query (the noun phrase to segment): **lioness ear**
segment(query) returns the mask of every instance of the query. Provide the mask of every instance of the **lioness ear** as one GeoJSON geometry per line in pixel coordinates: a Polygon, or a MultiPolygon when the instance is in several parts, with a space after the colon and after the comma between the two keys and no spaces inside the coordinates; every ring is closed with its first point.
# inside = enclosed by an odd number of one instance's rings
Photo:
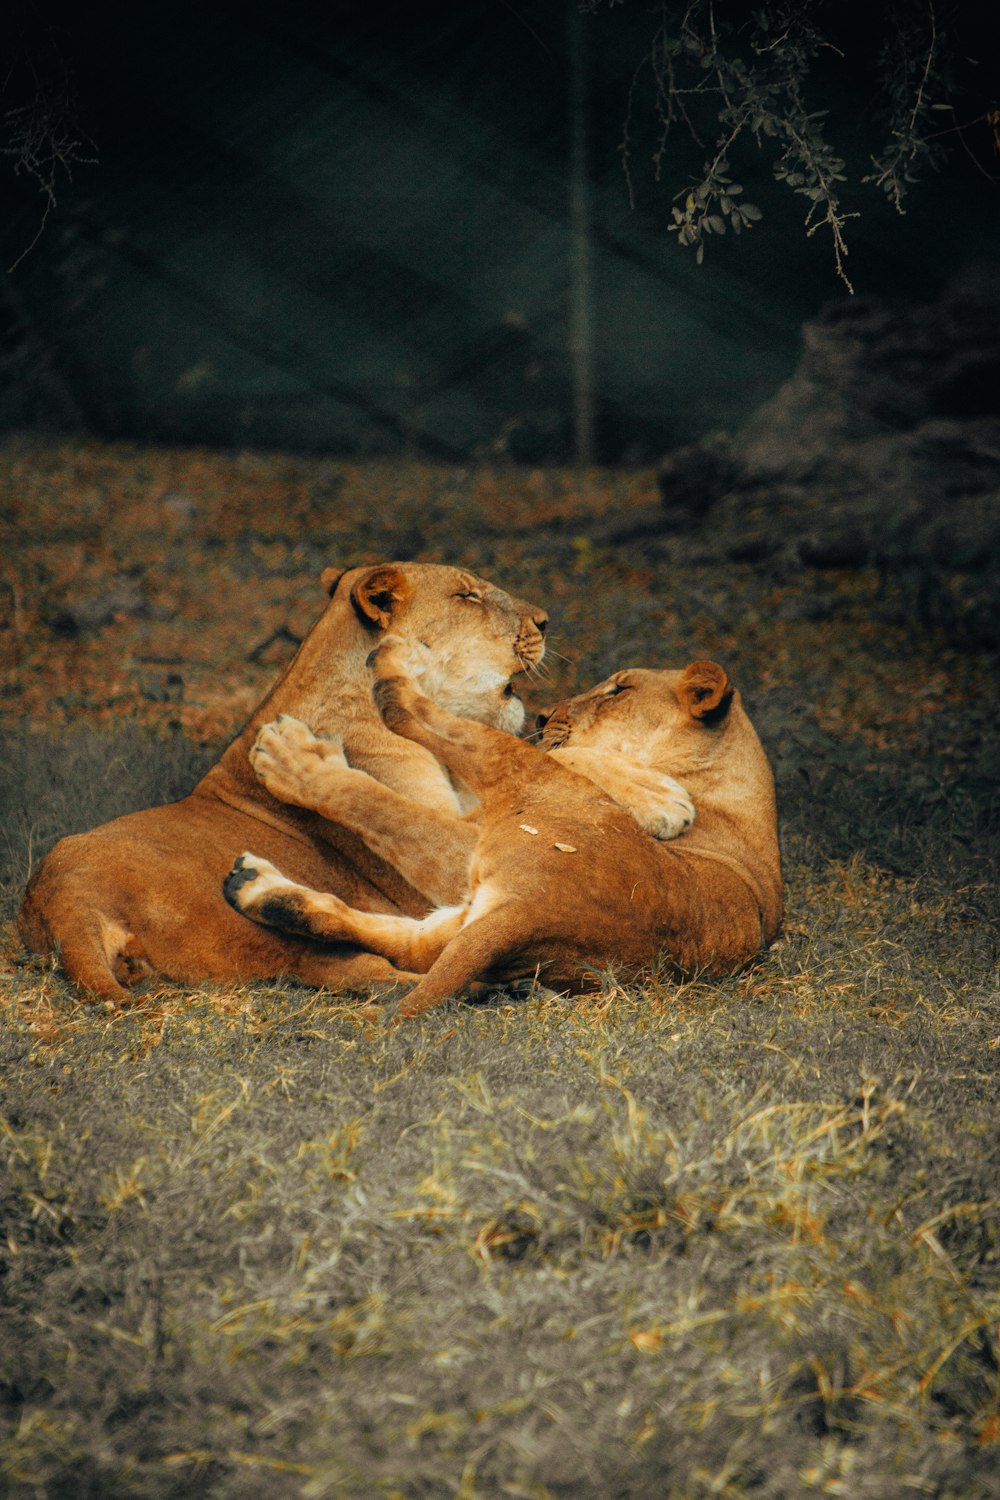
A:
{"type": "Polygon", "coordinates": [[[331,597],[334,593],[340,580],[349,569],[331,567],[324,569],[320,576],[321,585],[331,597]]]}
{"type": "Polygon", "coordinates": [[[695,661],[686,668],[678,687],[678,695],[692,717],[708,727],[715,727],[723,721],[731,706],[734,690],[723,668],[715,663],[707,661],[695,661]]]}
{"type": "Polygon", "coordinates": [[[411,596],[412,590],[402,570],[389,566],[380,566],[374,568],[355,583],[351,591],[351,599],[356,611],[363,622],[376,625],[381,630],[388,629],[397,610],[411,596]]]}

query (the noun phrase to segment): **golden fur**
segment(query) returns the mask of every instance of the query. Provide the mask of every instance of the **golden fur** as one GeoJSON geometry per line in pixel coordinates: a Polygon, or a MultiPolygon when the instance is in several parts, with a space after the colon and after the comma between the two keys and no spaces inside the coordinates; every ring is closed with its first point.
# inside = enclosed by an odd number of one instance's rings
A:
{"type": "Polygon", "coordinates": [[[523,723],[523,708],[511,685],[512,676],[537,664],[543,654],[546,614],[460,569],[430,564],[392,563],[323,573],[330,600],[288,669],[243,730],[189,796],[178,802],[138,812],[59,842],[44,859],[28,885],[18,921],[22,938],[34,951],[57,953],[69,978],[86,993],[118,1004],[128,999],[128,986],[153,973],[182,983],[294,975],[311,984],[345,988],[400,977],[385,958],[347,946],[330,949],[245,922],[224,902],[221,885],[236,852],[251,843],[303,883],[332,890],[353,906],[381,913],[422,913],[432,901],[462,898],[474,832],[461,820],[461,797],[443,765],[428,750],[389,731],[372,703],[367,657],[386,631],[419,645],[428,693],[448,709],[516,733],[523,723]],[[377,857],[357,834],[271,795],[250,767],[249,754],[262,723],[281,713],[301,714],[325,734],[337,733],[351,762],[383,783],[385,794],[424,811],[457,873],[450,888],[444,867],[426,892],[377,857]]]}
{"type": "MultiPolygon", "coordinates": [[[[592,970],[614,964],[635,971],[662,953],[679,972],[725,973],[742,967],[772,942],[781,924],[782,896],[773,777],[756,734],[722,667],[696,661],[683,670],[626,670],[562,705],[544,720],[543,749],[450,716],[421,693],[409,671],[414,656],[390,639],[375,655],[375,697],[386,722],[397,734],[428,749],[479,796],[481,808],[466,901],[437,909],[421,920],[353,911],[337,896],[302,888],[254,853],[243,854],[228,881],[228,899],[253,920],[324,941],[352,941],[424,976],[403,1001],[402,1013],[412,1016],[479,979],[508,981],[537,974],[550,987],[578,989],[592,970]],[[651,798],[657,807],[653,831],[678,833],[689,819],[677,777],[697,807],[697,821],[673,843],[649,836],[651,798]]],[[[354,777],[349,799],[361,826],[382,829],[382,853],[392,858],[390,819],[380,819],[381,789],[342,767],[333,748],[325,779],[328,797],[337,778],[354,777]]],[[[259,768],[276,751],[295,757],[278,732],[267,752],[258,747],[259,768]]],[[[421,809],[412,808],[409,833],[423,826],[421,809]]],[[[408,867],[408,841],[397,850],[404,873],[408,867]]]]}

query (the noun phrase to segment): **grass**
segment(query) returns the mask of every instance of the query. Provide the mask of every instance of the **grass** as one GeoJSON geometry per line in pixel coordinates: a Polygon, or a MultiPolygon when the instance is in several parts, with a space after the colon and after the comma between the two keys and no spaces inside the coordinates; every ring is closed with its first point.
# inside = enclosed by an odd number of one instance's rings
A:
{"type": "Polygon", "coordinates": [[[1000,1494],[1000,1201],[996,733],[986,659],[913,631],[897,600],[868,574],[821,575],[727,563],[711,534],[608,541],[609,519],[648,515],[648,475],[542,475],[346,466],[287,460],[67,446],[35,452],[7,449],[7,523],[22,566],[8,586],[3,716],[0,979],[2,1267],[0,1298],[0,1490],[15,1497],[571,1497],[934,1497],[979,1500],[1000,1494]],[[743,686],[777,768],[789,908],[784,937],[765,962],[742,977],[677,986],[655,973],[639,988],[602,975],[584,1000],[500,993],[388,1031],[361,1021],[349,1002],[288,984],[195,989],[150,985],[133,1011],[118,1014],[80,1003],[48,963],[22,955],[11,925],[28,866],[57,834],[185,789],[281,664],[251,653],[282,623],[298,634],[316,605],[315,564],[395,553],[373,518],[390,515],[413,553],[462,561],[553,607],[553,695],[624,663],[718,656],[743,686]],[[129,566],[144,582],[151,610],[67,643],[47,626],[54,609],[129,566]],[[192,524],[172,539],[152,524],[160,494],[196,496],[192,524]],[[149,690],[150,656],[184,678],[180,698],[149,690]]]}

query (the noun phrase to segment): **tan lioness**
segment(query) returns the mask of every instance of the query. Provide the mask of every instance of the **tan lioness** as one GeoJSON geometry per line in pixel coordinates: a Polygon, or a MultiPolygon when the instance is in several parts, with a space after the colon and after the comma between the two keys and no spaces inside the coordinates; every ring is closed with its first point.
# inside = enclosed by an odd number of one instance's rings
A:
{"type": "Polygon", "coordinates": [[[184,800],[117,819],[84,834],[62,839],[44,859],[28,885],[18,923],[24,942],[35,951],[57,953],[69,978],[89,995],[120,1004],[128,998],[128,987],[152,973],[187,985],[201,981],[295,976],[310,984],[347,988],[399,977],[390,962],[350,944],[321,948],[294,935],[255,927],[239,918],[222,897],[222,882],[237,851],[252,844],[300,881],[334,891],[352,905],[375,912],[424,913],[431,901],[461,899],[474,832],[462,823],[460,795],[443,766],[429,751],[388,731],[372,702],[367,656],[388,630],[420,647],[427,692],[450,711],[490,723],[505,742],[523,726],[524,711],[511,678],[542,660],[547,614],[458,568],[431,564],[393,563],[323,573],[329,602],[281,679],[219,761],[184,800]],[[386,792],[444,821],[456,850],[450,887],[446,866],[439,870],[431,892],[416,891],[397,870],[381,861],[354,832],[273,798],[252,771],[247,756],[261,725],[278,711],[302,715],[325,733],[338,733],[353,764],[384,783],[386,792]]]}
{"type": "MultiPolygon", "coordinates": [[[[467,901],[417,920],[355,912],[336,896],[302,888],[250,851],[240,858],[227,883],[227,896],[245,916],[317,939],[356,942],[423,976],[402,1002],[401,1014],[413,1016],[477,980],[506,981],[537,975],[551,988],[578,990],[592,970],[614,964],[634,972],[662,953],[679,972],[717,974],[738,970],[774,941],[781,921],[782,893],[773,778],[760,742],[723,668],[711,662],[696,661],[683,670],[626,670],[557,708],[543,723],[543,749],[448,715],[418,690],[401,644],[387,641],[375,655],[375,697],[385,721],[397,734],[425,747],[478,794],[481,806],[467,901]],[[673,843],[650,837],[640,825],[658,775],[682,781],[697,808],[697,821],[673,843]],[[626,809],[638,791],[640,822],[626,809]]],[[[390,856],[391,822],[380,814],[380,788],[363,787],[341,761],[349,800],[390,856]]],[[[325,803],[336,801],[336,747],[329,747],[324,782],[325,803]]],[[[420,809],[413,809],[409,828],[421,826],[420,809]]]]}

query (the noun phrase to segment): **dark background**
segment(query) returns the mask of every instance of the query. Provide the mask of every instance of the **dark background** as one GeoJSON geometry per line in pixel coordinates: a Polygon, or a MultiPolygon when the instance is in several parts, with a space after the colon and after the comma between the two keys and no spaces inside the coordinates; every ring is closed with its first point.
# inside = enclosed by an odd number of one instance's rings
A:
{"type": "MultiPolygon", "coordinates": [[[[559,461],[571,453],[569,154],[571,6],[562,0],[484,0],[403,6],[372,3],[29,8],[6,23],[12,38],[46,29],[75,78],[81,124],[95,142],[98,165],[78,165],[33,249],[44,202],[27,177],[3,170],[0,428],[74,428],[105,437],[350,454],[407,452],[440,457],[559,461]]],[[[707,156],[676,132],[660,184],[651,165],[656,136],[648,74],[640,75],[632,123],[633,206],[619,156],[631,83],[657,21],[647,4],[632,1],[582,18],[587,64],[598,457],[639,463],[715,429],[731,429],[774,391],[796,364],[801,321],[848,292],[836,278],[828,236],[803,232],[803,201],[773,186],[753,147],[733,164],[766,216],[751,234],[712,240],[703,267],[667,233],[671,202],[707,156]]],[[[813,79],[817,107],[832,106],[853,156],[849,273],[858,292],[929,302],[966,261],[995,253],[997,190],[960,148],[946,171],[913,191],[905,218],[892,213],[875,188],[855,186],[877,132],[869,68],[876,45],[869,6],[848,17],[846,57],[830,57],[813,79]]],[[[976,148],[990,165],[982,126],[976,148]]]]}

